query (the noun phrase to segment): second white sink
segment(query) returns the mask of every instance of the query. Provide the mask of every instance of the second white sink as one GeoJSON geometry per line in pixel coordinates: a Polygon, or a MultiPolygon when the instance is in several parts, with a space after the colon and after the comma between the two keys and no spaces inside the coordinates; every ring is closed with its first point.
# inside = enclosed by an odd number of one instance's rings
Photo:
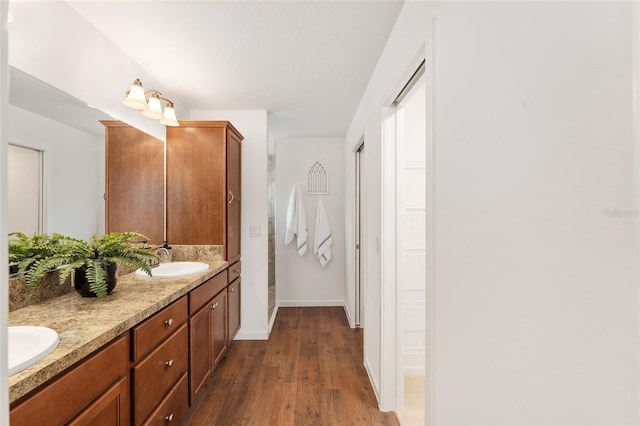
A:
{"type": "MultiPolygon", "coordinates": [[[[152,268],[152,278],[174,278],[192,275],[204,272],[208,270],[210,266],[206,263],[198,262],[172,262],[168,263],[161,263],[159,266],[152,268]]],[[[141,276],[146,276],[145,272],[139,269],[138,269],[135,274],[141,276]]]]}
{"type": "Polygon", "coordinates": [[[58,344],[59,338],[56,331],[46,327],[34,326],[13,326],[8,328],[8,362],[9,376],[17,373],[41,360],[54,350],[58,344]]]}

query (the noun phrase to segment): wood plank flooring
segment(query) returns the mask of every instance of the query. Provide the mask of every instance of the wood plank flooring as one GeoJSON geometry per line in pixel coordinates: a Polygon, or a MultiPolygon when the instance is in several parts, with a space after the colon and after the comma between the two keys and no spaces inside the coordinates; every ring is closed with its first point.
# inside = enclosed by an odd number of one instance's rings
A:
{"type": "Polygon", "coordinates": [[[199,426],[227,425],[266,426],[328,426],[361,425],[374,426],[399,425],[394,414],[380,412],[362,362],[362,330],[349,327],[342,307],[305,307],[301,308],[280,308],[268,341],[235,341],[199,399],[195,403],[184,425],[199,426]]]}

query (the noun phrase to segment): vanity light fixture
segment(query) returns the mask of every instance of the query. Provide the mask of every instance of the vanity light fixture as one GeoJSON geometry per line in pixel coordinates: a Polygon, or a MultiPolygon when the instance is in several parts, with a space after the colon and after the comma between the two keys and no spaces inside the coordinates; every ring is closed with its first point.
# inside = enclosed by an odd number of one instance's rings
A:
{"type": "Polygon", "coordinates": [[[153,89],[145,92],[141,80],[137,78],[132,84],[123,103],[127,106],[140,110],[142,114],[150,118],[157,119],[162,124],[168,126],[179,126],[172,101],[161,96],[159,91],[153,89]],[[166,101],[164,113],[162,109],[162,101],[166,101]]]}

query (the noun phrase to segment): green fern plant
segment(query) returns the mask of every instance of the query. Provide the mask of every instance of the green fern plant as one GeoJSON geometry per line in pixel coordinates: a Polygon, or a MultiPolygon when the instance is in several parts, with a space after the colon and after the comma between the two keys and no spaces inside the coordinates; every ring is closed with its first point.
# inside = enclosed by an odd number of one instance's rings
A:
{"type": "Polygon", "coordinates": [[[56,239],[52,254],[35,261],[32,268],[25,273],[27,288],[34,289],[49,271],[58,268],[59,272],[60,283],[64,283],[67,278],[77,269],[85,269],[89,288],[99,297],[107,296],[107,269],[110,264],[117,263],[143,270],[147,275],[152,276],[148,261],[158,257],[150,250],[151,246],[140,241],[148,240],[145,236],[136,232],[115,232],[98,236],[94,236],[88,241],[78,239],[66,236],[56,239]]]}
{"type": "Polygon", "coordinates": [[[16,273],[23,274],[34,266],[36,262],[50,256],[54,255],[59,241],[66,238],[64,235],[55,233],[51,235],[35,233],[29,236],[21,232],[11,232],[9,236],[8,252],[9,256],[9,264],[16,267],[16,273]]]}

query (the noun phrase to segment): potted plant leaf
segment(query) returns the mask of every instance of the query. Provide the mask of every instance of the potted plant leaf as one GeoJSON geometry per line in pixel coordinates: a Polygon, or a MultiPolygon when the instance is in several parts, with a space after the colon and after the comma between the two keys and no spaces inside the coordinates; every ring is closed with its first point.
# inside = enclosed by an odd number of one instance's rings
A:
{"type": "Polygon", "coordinates": [[[8,252],[9,270],[9,274],[23,274],[34,266],[36,262],[54,254],[53,251],[57,244],[58,240],[66,238],[64,235],[55,233],[51,235],[35,233],[29,236],[21,232],[11,232],[9,236],[8,252]]]}
{"type": "Polygon", "coordinates": [[[73,273],[74,288],[82,297],[103,297],[111,293],[117,283],[117,276],[116,263],[140,269],[152,276],[148,261],[158,257],[150,250],[151,246],[144,242],[148,238],[136,232],[115,232],[98,236],[94,236],[88,241],[67,237],[57,239],[51,255],[35,262],[35,266],[26,272],[27,284],[28,288],[35,288],[47,272],[55,268],[59,269],[60,282],[63,283],[73,273]]]}

